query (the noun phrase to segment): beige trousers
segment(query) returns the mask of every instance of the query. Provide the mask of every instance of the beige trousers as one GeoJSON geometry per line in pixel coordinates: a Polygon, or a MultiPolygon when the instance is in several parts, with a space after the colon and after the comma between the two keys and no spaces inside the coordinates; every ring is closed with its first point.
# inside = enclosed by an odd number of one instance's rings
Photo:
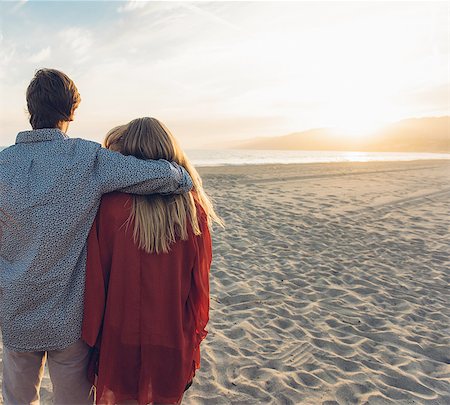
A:
{"type": "Polygon", "coordinates": [[[45,352],[15,352],[4,347],[3,358],[3,400],[5,405],[12,405],[39,404],[39,391],[45,363],[47,357],[50,377],[53,386],[54,404],[59,405],[73,404],[82,405],[93,404],[94,396],[92,388],[87,378],[87,367],[89,359],[89,347],[80,340],[65,349],[45,352]]]}

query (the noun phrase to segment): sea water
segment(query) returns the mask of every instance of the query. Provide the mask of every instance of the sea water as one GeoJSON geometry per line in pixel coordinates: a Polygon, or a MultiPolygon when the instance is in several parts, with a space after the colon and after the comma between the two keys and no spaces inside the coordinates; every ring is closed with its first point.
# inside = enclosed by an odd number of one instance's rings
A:
{"type": "MultiPolygon", "coordinates": [[[[399,161],[424,160],[435,159],[450,159],[450,154],[444,153],[410,153],[388,152],[321,151],[303,151],[281,150],[193,150],[187,149],[186,153],[195,166],[217,166],[240,165],[273,164],[322,163],[345,162],[399,161]]],[[[4,149],[0,146],[0,150],[4,149]]]]}
{"type": "Polygon", "coordinates": [[[216,166],[239,165],[272,164],[317,163],[350,162],[394,161],[428,160],[431,159],[450,159],[450,154],[434,153],[409,153],[387,152],[319,151],[263,150],[186,150],[187,155],[196,166],[216,166]]]}

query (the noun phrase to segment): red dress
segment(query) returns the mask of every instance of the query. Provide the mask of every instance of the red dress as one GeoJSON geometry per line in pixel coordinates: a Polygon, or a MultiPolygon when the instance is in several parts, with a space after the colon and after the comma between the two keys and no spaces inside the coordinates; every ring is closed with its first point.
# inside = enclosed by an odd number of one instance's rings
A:
{"type": "Polygon", "coordinates": [[[97,375],[97,403],[115,403],[126,400],[137,400],[139,404],[158,403],[177,403],[182,396],[186,385],[193,377],[200,364],[199,346],[207,333],[205,327],[209,318],[209,272],[212,255],[211,239],[205,213],[197,203],[197,210],[202,234],[196,237],[190,228],[188,240],[174,242],[168,254],[149,254],[138,248],[133,241],[133,224],[126,225],[132,201],[129,195],[116,192],[104,196],[88,239],[88,251],[86,275],[85,306],[82,335],[85,342],[99,352],[99,358],[93,357],[97,375]]]}

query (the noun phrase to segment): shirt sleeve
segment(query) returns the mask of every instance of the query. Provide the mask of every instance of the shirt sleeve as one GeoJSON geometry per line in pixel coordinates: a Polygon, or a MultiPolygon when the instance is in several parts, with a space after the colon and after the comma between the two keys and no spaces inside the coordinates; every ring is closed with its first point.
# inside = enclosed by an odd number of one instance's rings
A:
{"type": "Polygon", "coordinates": [[[126,156],[119,153],[103,148],[99,148],[96,157],[95,174],[100,190],[102,194],[108,193],[117,190],[124,192],[138,194],[173,193],[180,194],[190,191],[193,185],[192,180],[184,168],[175,163],[171,163],[165,160],[144,160],[138,159],[132,156],[126,156]]]}

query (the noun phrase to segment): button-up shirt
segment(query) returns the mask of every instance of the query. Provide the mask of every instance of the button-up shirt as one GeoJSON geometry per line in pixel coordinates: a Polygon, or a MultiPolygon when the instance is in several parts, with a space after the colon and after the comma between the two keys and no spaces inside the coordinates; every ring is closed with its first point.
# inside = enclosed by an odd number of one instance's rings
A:
{"type": "Polygon", "coordinates": [[[139,194],[188,192],[192,186],[192,180],[183,168],[163,160],[147,161],[108,150],[93,142],[80,139],[70,139],[58,129],[41,129],[18,133],[16,144],[0,152],[0,322],[4,345],[12,351],[38,351],[62,349],[80,339],[83,311],[87,236],[97,212],[102,194],[118,189],[139,194]]]}

